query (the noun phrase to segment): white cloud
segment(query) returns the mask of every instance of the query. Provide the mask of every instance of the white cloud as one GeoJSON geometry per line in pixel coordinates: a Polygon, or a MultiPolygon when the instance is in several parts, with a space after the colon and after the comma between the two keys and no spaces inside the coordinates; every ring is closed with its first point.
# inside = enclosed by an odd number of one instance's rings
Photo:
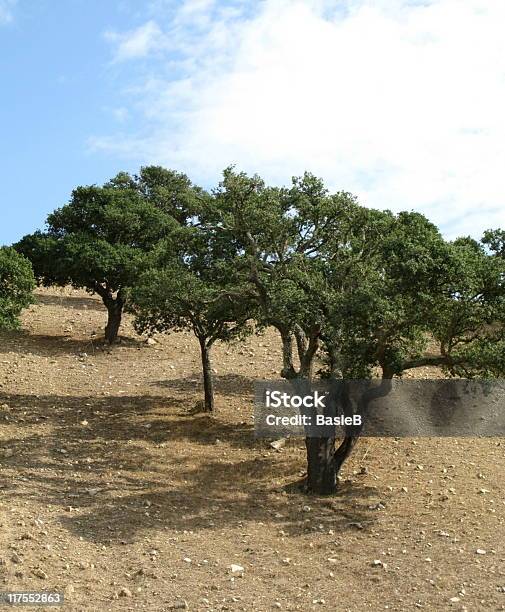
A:
{"type": "Polygon", "coordinates": [[[13,8],[17,1],[18,0],[0,0],[0,24],[6,24],[12,22],[13,18],[13,8]]]}
{"type": "Polygon", "coordinates": [[[165,23],[165,35],[153,20],[117,40],[116,58],[125,59],[166,47],[166,59],[150,66],[150,76],[136,91],[135,103],[143,110],[145,123],[138,133],[95,137],[91,144],[146,163],[155,162],[185,170],[195,180],[215,185],[223,168],[231,163],[278,184],[307,169],[323,177],[331,188],[354,191],[366,205],[396,210],[415,209],[424,212],[451,236],[462,233],[478,234],[487,227],[505,225],[505,120],[505,38],[502,34],[505,12],[504,0],[350,0],[346,3],[329,0],[263,0],[251,16],[247,2],[216,5],[211,0],[190,0],[165,23]]]}
{"type": "Polygon", "coordinates": [[[105,33],[105,37],[116,46],[114,57],[114,61],[118,62],[147,56],[153,51],[163,47],[163,38],[162,33],[158,25],[152,19],[136,29],[120,34],[119,33],[110,31],[105,33]]]}

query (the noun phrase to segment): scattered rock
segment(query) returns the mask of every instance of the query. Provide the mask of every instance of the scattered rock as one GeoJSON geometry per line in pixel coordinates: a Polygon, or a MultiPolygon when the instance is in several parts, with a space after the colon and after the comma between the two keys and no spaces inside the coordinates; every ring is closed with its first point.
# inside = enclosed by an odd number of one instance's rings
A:
{"type": "Polygon", "coordinates": [[[385,504],[380,501],[375,504],[370,505],[367,507],[371,510],[381,510],[386,508],[385,504]]]}
{"type": "Polygon", "coordinates": [[[100,492],[103,489],[97,488],[90,488],[86,489],[86,491],[89,495],[93,496],[100,492]]]}
{"type": "Polygon", "coordinates": [[[132,597],[132,593],[131,592],[128,588],[124,587],[123,587],[117,592],[118,597],[132,597]]]}
{"type": "Polygon", "coordinates": [[[185,600],[181,599],[176,601],[171,605],[170,604],[169,609],[173,610],[177,610],[188,609],[188,602],[185,600]]]}
{"type": "Polygon", "coordinates": [[[37,569],[32,570],[32,574],[37,577],[43,580],[46,580],[48,576],[47,576],[46,572],[45,572],[41,569],[35,568],[37,569]]]}
{"type": "Polygon", "coordinates": [[[13,552],[13,554],[11,556],[11,561],[16,564],[22,564],[23,562],[22,558],[15,552],[13,552]]]}
{"type": "Polygon", "coordinates": [[[281,448],[285,446],[286,442],[286,438],[281,438],[270,443],[270,447],[276,450],[280,450],[281,448]]]}

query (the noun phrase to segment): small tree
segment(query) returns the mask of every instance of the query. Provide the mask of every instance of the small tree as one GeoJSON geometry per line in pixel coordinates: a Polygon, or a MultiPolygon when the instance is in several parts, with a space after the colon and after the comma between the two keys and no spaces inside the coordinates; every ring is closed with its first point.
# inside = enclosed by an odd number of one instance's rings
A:
{"type": "MultiPolygon", "coordinates": [[[[45,233],[39,232],[25,237],[14,247],[32,261],[37,279],[45,285],[57,284],[63,286],[67,284],[99,294],[109,314],[104,337],[111,344],[116,341],[129,288],[133,286],[144,267],[147,255],[159,241],[180,222],[165,211],[163,205],[158,205],[143,193],[144,183],[123,172],[102,187],[95,186],[79,187],[72,192],[71,202],[49,215],[47,222],[48,228],[45,233]]],[[[178,191],[170,195],[176,201],[178,191]]]]}
{"type": "Polygon", "coordinates": [[[33,303],[33,296],[32,292],[35,287],[35,281],[32,268],[30,262],[12,248],[3,246],[5,247],[0,247],[0,330],[11,329],[15,329],[19,327],[19,316],[22,310],[33,303]]]}
{"type": "Polygon", "coordinates": [[[224,253],[212,234],[201,228],[185,228],[173,235],[171,240],[160,245],[151,259],[151,268],[142,275],[132,294],[132,303],[130,307],[135,316],[134,325],[139,332],[165,332],[185,330],[191,330],[199,341],[204,387],[204,407],[207,412],[214,411],[214,401],[211,351],[216,341],[227,342],[242,338],[252,331],[249,321],[251,314],[244,299],[238,300],[239,295],[235,283],[235,274],[226,259],[222,259],[224,253]]]}

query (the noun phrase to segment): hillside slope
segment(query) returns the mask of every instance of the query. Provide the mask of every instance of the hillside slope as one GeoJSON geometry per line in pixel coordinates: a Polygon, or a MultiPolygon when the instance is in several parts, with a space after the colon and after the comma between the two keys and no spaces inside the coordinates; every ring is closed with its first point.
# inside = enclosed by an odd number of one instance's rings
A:
{"type": "Polygon", "coordinates": [[[68,610],[167,610],[186,606],[192,610],[411,610],[505,610],[505,441],[501,439],[362,439],[344,470],[340,491],[334,498],[308,498],[297,489],[304,470],[304,442],[292,441],[278,453],[264,441],[254,441],[251,416],[253,380],[277,377],[280,355],[278,338],[271,331],[240,346],[216,346],[214,361],[218,413],[214,418],[191,412],[201,395],[198,347],[192,335],[182,333],[161,337],[151,346],[134,334],[128,319],[122,329],[123,342],[109,351],[98,340],[106,316],[99,301],[82,292],[49,288],[38,291],[39,301],[23,315],[23,332],[4,334],[0,348],[0,568],[1,590],[65,590],[68,610]],[[231,573],[230,564],[241,565],[245,570],[231,573]]]}

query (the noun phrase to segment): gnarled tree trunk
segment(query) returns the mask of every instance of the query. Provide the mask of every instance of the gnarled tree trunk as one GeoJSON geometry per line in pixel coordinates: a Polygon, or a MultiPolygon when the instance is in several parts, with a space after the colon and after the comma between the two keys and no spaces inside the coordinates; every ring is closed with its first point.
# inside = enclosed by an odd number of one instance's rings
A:
{"type": "Polygon", "coordinates": [[[307,492],[322,495],[328,495],[334,493],[336,489],[335,450],[335,438],[317,437],[306,437],[305,441],[307,454],[307,492]]]}
{"type": "Polygon", "coordinates": [[[106,305],[108,312],[108,317],[107,324],[105,328],[105,340],[110,344],[115,343],[117,339],[122,317],[124,303],[121,299],[110,300],[106,305]]]}
{"type": "Polygon", "coordinates": [[[122,290],[118,291],[115,298],[113,297],[113,293],[110,287],[103,285],[99,283],[95,283],[94,290],[101,297],[104,304],[107,309],[108,315],[107,323],[105,329],[105,340],[110,344],[115,343],[117,339],[122,317],[123,310],[125,303],[124,296],[122,290]]]}

